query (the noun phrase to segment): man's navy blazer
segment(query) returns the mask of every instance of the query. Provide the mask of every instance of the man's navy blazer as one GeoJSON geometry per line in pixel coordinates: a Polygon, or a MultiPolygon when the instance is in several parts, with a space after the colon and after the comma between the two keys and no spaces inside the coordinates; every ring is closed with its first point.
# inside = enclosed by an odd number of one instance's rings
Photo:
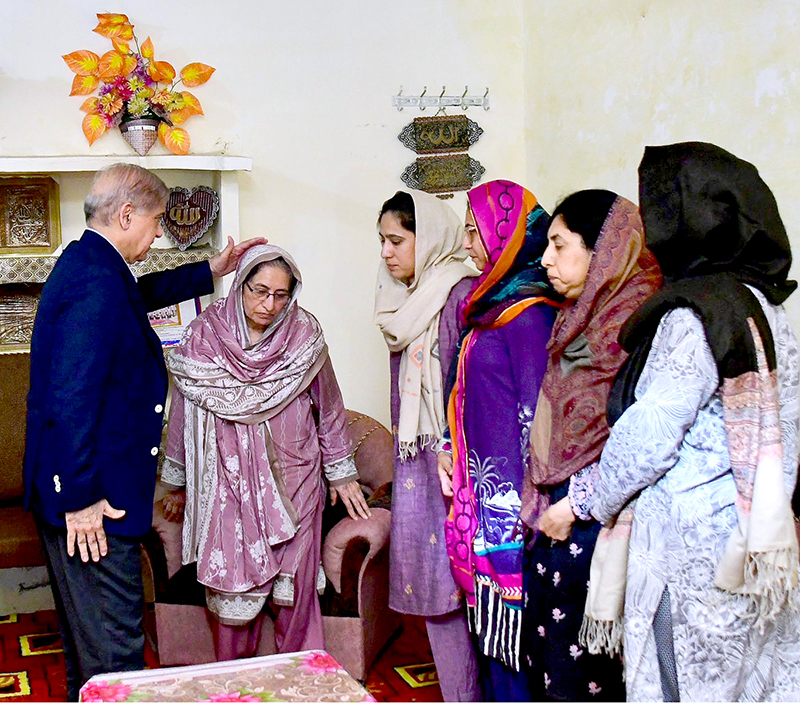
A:
{"type": "Polygon", "coordinates": [[[185,265],[177,269],[143,276],[137,281],[114,246],[98,233],[87,229],[80,240],[72,243],[65,249],[44,286],[35,321],[31,345],[31,380],[28,404],[24,473],[26,505],[51,525],[65,527],[64,513],[83,509],[104,498],[115,508],[127,510],[122,520],[104,519],[104,528],[108,534],[135,537],[145,534],[151,525],[156,472],[168,378],[159,339],[149,324],[147,312],[214,291],[208,262],[185,265]]]}

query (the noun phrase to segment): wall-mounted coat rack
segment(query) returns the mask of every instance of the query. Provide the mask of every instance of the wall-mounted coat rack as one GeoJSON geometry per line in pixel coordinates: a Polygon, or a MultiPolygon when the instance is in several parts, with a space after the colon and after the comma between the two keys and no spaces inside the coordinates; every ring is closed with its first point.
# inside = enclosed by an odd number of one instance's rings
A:
{"type": "Polygon", "coordinates": [[[467,95],[469,86],[465,86],[464,94],[457,96],[445,95],[446,89],[443,85],[441,95],[427,95],[427,85],[420,95],[403,95],[403,85],[397,95],[392,96],[392,106],[401,111],[407,107],[417,107],[422,111],[429,107],[442,111],[448,107],[459,107],[465,111],[471,107],[481,107],[485,110],[489,110],[489,88],[487,87],[483,96],[475,95],[467,95]]]}
{"type": "Polygon", "coordinates": [[[483,96],[468,96],[468,85],[461,96],[446,96],[446,86],[442,86],[441,94],[428,96],[426,85],[420,95],[404,96],[402,85],[398,94],[393,97],[393,106],[401,111],[406,107],[416,107],[423,112],[429,107],[436,109],[435,114],[414,117],[412,122],[404,127],[397,137],[403,144],[420,155],[401,175],[401,179],[408,187],[432,193],[443,199],[453,197],[453,191],[470,189],[477,183],[485,172],[484,167],[467,153],[468,149],[477,142],[483,130],[475,121],[462,114],[446,115],[446,108],[460,108],[465,111],[470,107],[481,107],[485,110],[489,110],[488,86],[483,96]]]}

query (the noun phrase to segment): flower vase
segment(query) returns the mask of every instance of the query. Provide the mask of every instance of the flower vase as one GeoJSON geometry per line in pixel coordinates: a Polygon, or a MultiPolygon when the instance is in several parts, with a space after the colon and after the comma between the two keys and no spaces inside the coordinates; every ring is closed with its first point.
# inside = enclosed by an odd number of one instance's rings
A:
{"type": "Polygon", "coordinates": [[[126,121],[120,124],[119,128],[124,138],[138,154],[142,156],[146,155],[158,138],[158,128],[160,123],[160,119],[150,118],[139,118],[126,121]]]}

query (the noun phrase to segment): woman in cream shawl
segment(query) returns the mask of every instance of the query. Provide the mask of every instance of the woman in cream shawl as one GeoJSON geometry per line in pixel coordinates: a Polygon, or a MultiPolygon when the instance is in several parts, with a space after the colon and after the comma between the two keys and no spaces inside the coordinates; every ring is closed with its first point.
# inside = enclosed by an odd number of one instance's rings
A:
{"type": "Polygon", "coordinates": [[[395,611],[424,616],[443,694],[445,700],[480,700],[476,663],[463,609],[461,593],[451,574],[444,536],[444,524],[447,512],[437,470],[437,447],[446,426],[443,385],[460,336],[458,308],[471,286],[472,271],[463,264],[466,254],[462,250],[463,228],[458,217],[449,206],[433,196],[419,192],[399,192],[383,205],[378,221],[382,261],[379,268],[374,315],[391,353],[391,412],[396,451],[393,488],[390,575],[390,605],[395,611]]]}

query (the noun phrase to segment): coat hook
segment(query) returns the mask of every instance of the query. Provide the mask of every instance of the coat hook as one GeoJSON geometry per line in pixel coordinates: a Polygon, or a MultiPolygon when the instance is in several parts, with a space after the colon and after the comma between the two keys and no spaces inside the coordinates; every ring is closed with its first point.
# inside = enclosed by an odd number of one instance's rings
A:
{"type": "Polygon", "coordinates": [[[484,101],[484,105],[483,106],[485,111],[488,111],[489,109],[487,102],[487,100],[489,92],[489,88],[487,87],[485,93],[483,97],[484,101]]]}
{"type": "Polygon", "coordinates": [[[423,111],[427,108],[421,104],[422,98],[423,98],[427,91],[427,86],[424,86],[423,92],[420,96],[420,103],[419,108],[422,112],[423,111]]]}
{"type": "Polygon", "coordinates": [[[468,86],[465,86],[465,88],[464,92],[461,97],[461,106],[462,110],[467,111],[468,109],[468,105],[464,104],[464,100],[467,94],[468,90],[468,86]]]}
{"type": "MultiPolygon", "coordinates": [[[[403,86],[401,84],[397,96],[399,99],[402,95],[403,90],[403,86]]],[[[400,105],[398,100],[398,105],[397,107],[398,111],[402,112],[404,108],[400,105]]]]}
{"type": "Polygon", "coordinates": [[[446,92],[446,88],[447,87],[443,86],[442,91],[439,97],[439,108],[435,114],[436,117],[440,114],[445,113],[445,106],[441,104],[441,100],[446,92]]]}

